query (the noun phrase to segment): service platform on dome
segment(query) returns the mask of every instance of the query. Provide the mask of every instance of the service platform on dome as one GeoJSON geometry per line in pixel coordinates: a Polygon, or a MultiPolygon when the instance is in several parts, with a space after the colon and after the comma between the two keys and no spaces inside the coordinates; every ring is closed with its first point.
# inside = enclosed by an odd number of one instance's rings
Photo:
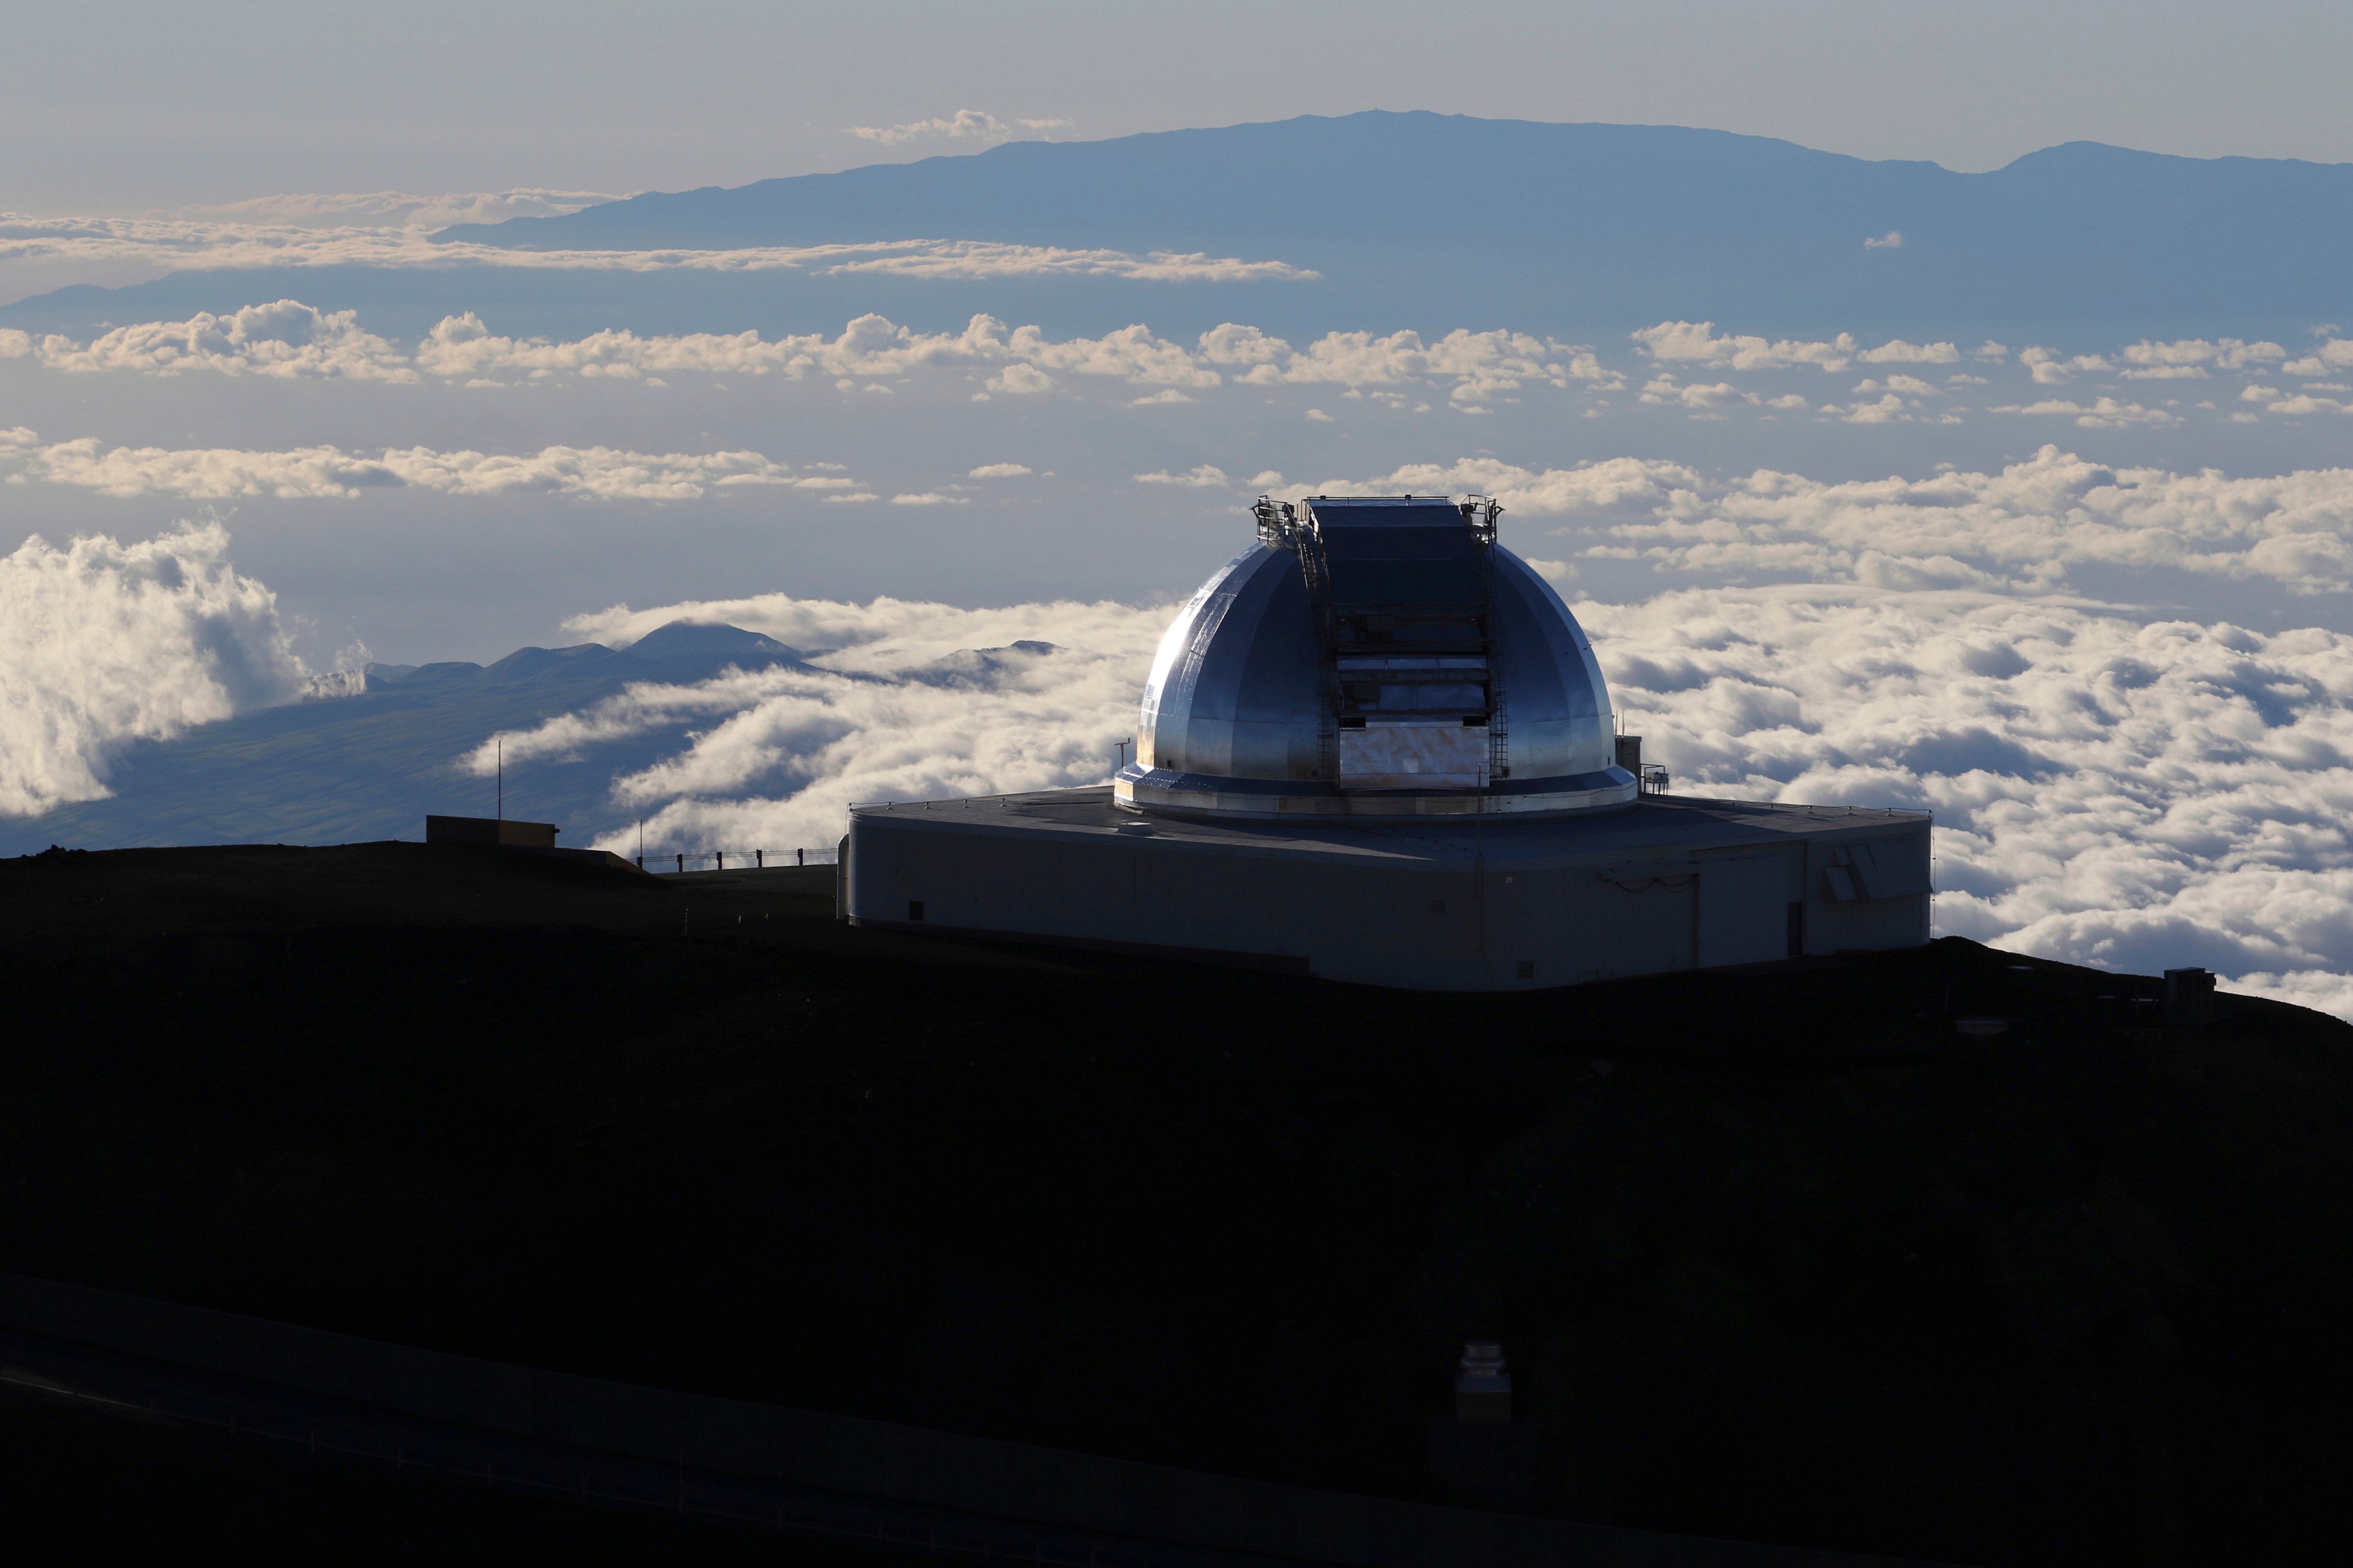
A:
{"type": "Polygon", "coordinates": [[[1254,510],[1259,536],[1196,592],[1164,636],[1145,686],[1133,761],[1106,788],[854,807],[840,870],[841,913],[853,923],[1150,952],[1419,989],[1510,989],[1921,942],[1928,938],[1928,816],[1918,813],[1704,800],[1665,795],[1663,771],[1641,767],[1639,740],[1620,735],[1591,642],[1549,583],[1496,540],[1499,507],[1488,497],[1262,498],[1254,510]]]}

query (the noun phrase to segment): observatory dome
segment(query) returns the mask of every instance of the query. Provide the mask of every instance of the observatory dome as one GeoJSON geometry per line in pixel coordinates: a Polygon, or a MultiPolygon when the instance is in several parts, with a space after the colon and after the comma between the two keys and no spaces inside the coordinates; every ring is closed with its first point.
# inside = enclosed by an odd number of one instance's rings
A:
{"type": "Polygon", "coordinates": [[[1495,538],[1496,504],[1483,498],[1316,498],[1295,503],[1258,503],[1259,542],[1232,558],[1196,593],[1163,637],[1143,699],[1134,760],[1117,775],[1115,798],[1129,807],[1279,818],[1511,813],[1560,815],[1623,807],[1639,795],[1635,776],[1618,765],[1609,693],[1588,638],[1553,587],[1495,538]]]}

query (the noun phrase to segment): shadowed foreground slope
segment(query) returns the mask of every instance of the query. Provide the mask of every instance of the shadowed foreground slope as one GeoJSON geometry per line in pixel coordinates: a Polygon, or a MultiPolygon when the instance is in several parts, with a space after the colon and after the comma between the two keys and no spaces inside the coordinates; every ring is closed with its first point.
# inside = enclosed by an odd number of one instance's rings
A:
{"type": "Polygon", "coordinates": [[[2347,1322],[2353,1322],[2353,1030],[2313,1013],[2236,997],[2203,1029],[2159,1026],[2120,979],[1947,942],[1910,954],[1497,998],[1399,995],[1269,977],[982,950],[835,926],[828,871],[659,879],[517,853],[385,845],[60,854],[0,863],[0,963],[16,1017],[0,1068],[0,1267],[506,1360],[1328,1487],[1444,1499],[1424,1447],[1463,1338],[1496,1333],[1514,1361],[1521,1415],[1542,1423],[1540,1508],[1599,1522],[1969,1561],[2129,1562],[2295,1556],[2327,1535],[2348,1448],[2347,1322]],[[2008,1035],[1957,1036],[1952,1014],[2016,1018],[2008,1035]]]}

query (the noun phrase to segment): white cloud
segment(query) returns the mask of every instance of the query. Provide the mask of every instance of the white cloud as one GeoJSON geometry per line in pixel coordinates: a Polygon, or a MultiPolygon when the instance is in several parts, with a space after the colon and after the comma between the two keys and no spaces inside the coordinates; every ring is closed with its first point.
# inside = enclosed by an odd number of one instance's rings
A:
{"type": "Polygon", "coordinates": [[[1458,328],[1434,342],[1425,342],[1419,332],[1332,331],[1301,350],[1254,327],[1228,322],[1201,335],[1198,354],[1206,363],[1233,370],[1236,379],[1249,384],[1334,384],[1354,389],[1397,385],[1419,380],[1453,380],[1452,399],[1465,405],[1534,383],[1566,388],[1576,383],[1590,384],[1595,391],[1622,387],[1622,377],[1602,367],[1588,347],[1504,331],[1477,331],[1458,328]]]}
{"type": "Polygon", "coordinates": [[[1008,462],[983,465],[968,471],[967,477],[974,479],[999,479],[1029,477],[1035,471],[1024,464],[1008,462]]]}
{"type": "Polygon", "coordinates": [[[1011,395],[1035,395],[1051,390],[1054,384],[1050,376],[1030,364],[1017,363],[1009,366],[987,384],[990,391],[1011,395]]]}
{"type": "Polygon", "coordinates": [[[1039,133],[1074,128],[1075,122],[1064,118],[1029,118],[1005,121],[987,112],[965,109],[957,110],[953,116],[914,121],[889,127],[852,127],[849,134],[886,146],[894,147],[919,141],[969,141],[989,147],[1016,138],[1023,132],[1039,133]]]}
{"type": "Polygon", "coordinates": [[[215,523],[183,526],[151,542],[125,545],[107,537],[77,538],[60,551],[36,535],[0,563],[0,815],[31,816],[65,804],[105,796],[110,763],[135,740],[172,738],[190,727],[296,696],[307,672],[292,653],[271,592],[228,565],[227,531],[215,523]]]}
{"type": "Polygon", "coordinates": [[[1873,349],[1862,351],[1855,357],[1865,363],[1915,363],[1947,364],[1957,363],[1960,356],[1957,347],[1951,342],[1938,342],[1916,345],[1897,338],[1873,349]]]}
{"type": "Polygon", "coordinates": [[[2259,384],[2243,389],[2240,400],[2258,404],[2266,415],[2281,416],[2298,416],[2317,414],[2342,414],[2353,411],[2353,405],[2341,400],[2313,395],[2311,390],[2293,395],[2273,386],[2259,384]]]}
{"type": "Polygon", "coordinates": [[[2353,994],[2353,841],[2343,826],[2353,801],[2353,637],[2310,629],[2263,636],[2227,625],[2141,624],[2088,607],[1962,593],[1888,594],[1793,587],[1672,594],[1640,605],[1579,605],[1627,724],[1685,789],[1759,798],[1918,807],[1935,811],[1938,930],[2048,956],[2142,972],[2192,963],[2343,1008],[2353,994]]]}
{"type": "Polygon", "coordinates": [[[1696,384],[1680,384],[1669,374],[1660,374],[1644,385],[1638,399],[1642,403],[1656,405],[1672,405],[1704,413],[1711,413],[1729,405],[1756,401],[1753,397],[1729,383],[1696,384]]]}
{"type": "Polygon", "coordinates": [[[2104,395],[2089,406],[2073,401],[2047,399],[2025,405],[2001,405],[1993,407],[1990,412],[2034,416],[2069,416],[2081,427],[2099,429],[2121,428],[2137,425],[2166,425],[2179,422],[2179,416],[2160,408],[2150,408],[2136,403],[2126,403],[2104,395]]]}
{"type": "Polygon", "coordinates": [[[1865,238],[1862,243],[1865,248],[1898,248],[1904,245],[1904,237],[1900,231],[1891,230],[1883,236],[1865,238]]]}
{"type": "Polygon", "coordinates": [[[1493,493],[1514,513],[1565,519],[1552,538],[1576,540],[1592,558],[1645,563],[1661,573],[1706,573],[1720,580],[1765,576],[1909,586],[1941,583],[2058,591],[2074,566],[2161,568],[2221,577],[2270,580],[2297,594],[2353,588],[2353,468],[2251,478],[2105,467],[2046,446],[2031,458],[1992,473],[1947,471],[1929,478],[1828,483],[1767,469],[1718,481],[1676,463],[1620,458],[1568,468],[1534,470],[1486,457],[1408,466],[1365,479],[1327,479],[1324,493],[1493,493]]]}
{"type": "Polygon", "coordinates": [[[1102,277],[1176,282],[1315,279],[1321,275],[1283,263],[1166,252],[1141,257],[1122,251],[933,238],[801,247],[620,250],[519,249],[472,242],[440,242],[423,227],[357,226],[329,228],[180,218],[36,217],[0,213],[0,261],[137,263],[167,269],[353,266],[438,268],[467,267],[568,270],[748,272],[796,269],[821,276],[872,272],[971,280],[1008,278],[1102,277]]]}
{"type": "Polygon", "coordinates": [[[185,205],[174,210],[173,216],[229,224],[330,227],[393,226],[429,229],[461,224],[502,222],[510,218],[564,216],[595,205],[624,199],[619,194],[525,188],[496,192],[461,193],[427,196],[398,192],[275,195],[221,204],[185,205]]]}
{"type": "MultiPolygon", "coordinates": [[[[1831,405],[1824,405],[1820,412],[1827,416],[1834,416],[1845,424],[1875,425],[1911,420],[1911,405],[1894,392],[1885,392],[1872,402],[1858,402],[1842,409],[1831,405]]],[[[1877,384],[1866,382],[1864,387],[1875,389],[1877,384]]]]}
{"type": "MultiPolygon", "coordinates": [[[[1830,374],[1842,372],[1854,363],[1947,364],[1957,363],[1961,355],[1955,344],[1940,341],[1919,345],[1899,338],[1870,349],[1860,349],[1852,334],[1842,332],[1830,340],[1768,340],[1760,336],[1716,333],[1714,322],[1664,321],[1630,334],[1643,353],[1657,363],[1745,372],[1776,371],[1811,366],[1830,374]]],[[[2000,345],[1988,344],[1999,353],[2000,345]]]]}
{"type": "Polygon", "coordinates": [[[353,312],[325,313],[298,301],[283,300],[220,317],[202,314],[186,322],[153,322],[115,330],[85,345],[54,335],[36,341],[22,332],[0,332],[0,357],[35,356],[50,368],[77,371],[132,370],[168,374],[192,367],[279,375],[333,375],[414,381],[420,372],[455,382],[557,374],[633,381],[662,374],[775,374],[857,380],[897,379],[923,369],[1004,366],[990,386],[1003,392],[1041,392],[1055,384],[1048,372],[1118,379],[1130,384],[1200,387],[1219,384],[1222,376],[1179,345],[1134,325],[1095,338],[1050,341],[1036,327],[1010,328],[989,315],[974,316],[961,333],[921,333],[871,313],[849,322],[837,337],[813,333],[765,341],[756,331],[650,336],[614,329],[563,342],[497,335],[473,312],[442,319],[417,345],[412,357],[359,327],[353,312]]]}
{"type": "Polygon", "coordinates": [[[1182,474],[1173,474],[1164,471],[1136,474],[1132,477],[1136,483],[1194,488],[1225,488],[1231,482],[1222,469],[1208,465],[1200,465],[1182,474]]]}
{"type": "Polygon", "coordinates": [[[2203,379],[2207,374],[2206,366],[2225,370],[2257,368],[2286,360],[2287,353],[2278,344],[2267,342],[2248,342],[2226,337],[2218,341],[2183,340],[2163,342],[2144,340],[2122,349],[2121,356],[2131,367],[2119,373],[2126,379],[2203,379]]]}
{"type": "MultiPolygon", "coordinates": [[[[1936,812],[1939,928],[2025,952],[2138,971],[2202,963],[2253,991],[2353,1011],[2353,636],[2132,617],[2084,602],[1974,591],[2075,560],[2175,564],[2202,571],[2346,574],[2353,563],[2353,469],[2243,479],[2104,468],[2048,450],[2002,472],[1830,485],[1769,470],[1719,483],[1672,464],[1627,458],[1537,472],[1483,458],[1384,474],[1364,489],[1497,492],[1525,530],[1546,514],[1585,525],[1586,536],[1671,567],[1723,571],[1777,558],[1847,583],[1672,592],[1641,604],[1580,603],[1620,710],[1682,788],[1759,798],[1924,806],[1936,812]]],[[[653,844],[830,843],[847,802],[1086,784],[1103,778],[1171,607],[1053,603],[974,610],[881,599],[863,605],[770,595],[586,615],[571,623],[580,636],[622,645],[674,618],[746,626],[821,656],[819,669],[776,668],[681,687],[649,685],[504,739],[510,752],[586,755],[621,737],[677,731],[671,752],[612,782],[615,813],[645,814],[653,844]]],[[[149,544],[28,542],[0,566],[0,806],[20,815],[100,795],[121,747],[298,694],[303,680],[268,590],[228,567],[225,531],[188,526],[149,544]]],[[[0,452],[41,451],[30,431],[6,431],[0,452]]],[[[1572,583],[1577,563],[1538,556],[1548,577],[1572,583]]]]}
{"type": "MultiPolygon", "coordinates": [[[[473,312],[444,318],[408,353],[342,313],[284,299],[223,315],[113,328],[89,342],[0,328],[0,360],[28,358],[54,371],[171,375],[192,370],[268,376],[411,381],[427,375],[469,387],[511,386],[564,375],[668,386],[667,377],[699,374],[826,377],[845,393],[883,395],[919,374],[953,374],[981,384],[970,396],[1082,395],[1092,379],[1143,389],[1122,400],[1134,408],[1189,403],[1218,387],[1333,386],[1345,397],[1400,412],[1428,413],[1427,388],[1440,384],[1454,412],[1478,416],[1533,386],[1604,395],[1624,391],[1627,382],[1584,346],[1504,331],[1456,330],[1432,341],[1413,332],[1332,331],[1301,348],[1251,325],[1226,321],[1187,344],[1136,323],[1099,336],[1052,340],[1040,330],[976,314],[957,332],[922,332],[869,313],[838,332],[763,338],[757,331],[648,335],[616,329],[563,341],[500,335],[473,312]]],[[[1958,364],[1955,343],[1896,339],[1864,350],[1847,333],[1827,341],[1779,341],[1717,333],[1711,323],[1663,322],[1632,335],[1655,367],[1639,393],[1640,403],[1709,421],[1746,409],[1762,416],[1809,410],[1801,394],[1749,390],[1729,380],[1677,379],[1690,366],[1744,372],[1958,364]]],[[[2242,389],[2237,422],[2343,411],[2337,383],[2316,383],[2339,359],[2353,366],[2353,346],[2330,337],[2294,362],[2275,344],[2228,339],[2132,343],[2110,359],[2031,347],[2018,356],[2037,384],[2060,384],[2095,372],[2158,380],[2285,370],[2308,383],[2297,400],[2263,380],[2242,389]]],[[[1964,410],[1929,407],[1943,389],[1893,369],[1857,386],[1855,402],[1820,406],[1820,417],[1857,425],[1962,422],[1964,410]]],[[[1994,413],[2067,419],[2093,430],[2178,424],[2173,407],[2104,395],[2087,401],[2054,395],[1996,405],[1994,413]]],[[[1991,342],[1974,352],[1989,367],[2007,351],[1991,342]]],[[[1989,384],[1982,376],[1955,373],[1947,385],[1989,384]]]]}
{"type": "Polygon", "coordinates": [[[949,496],[936,491],[895,494],[891,499],[892,505],[928,507],[933,506],[967,504],[968,498],[949,496]]]}
{"type": "Polygon", "coordinates": [[[2063,384],[2078,374],[2108,373],[2114,368],[2105,359],[2095,355],[2077,355],[2063,360],[2052,351],[2038,345],[2029,347],[2020,352],[2019,362],[2029,368],[2034,381],[2039,384],[2063,384]]]}
{"type": "MultiPolygon", "coordinates": [[[[1131,280],[1180,282],[1314,281],[1322,274],[1277,260],[1248,261],[1201,253],[1153,252],[1144,257],[1110,249],[1081,250],[965,241],[926,241],[897,246],[880,245],[850,248],[890,252],[862,259],[839,261],[818,269],[818,275],[881,274],[936,279],[974,280],[1022,277],[1113,277],[1131,280]]],[[[643,253],[649,257],[692,253],[643,253]]]]}
{"type": "Polygon", "coordinates": [[[754,452],[656,455],[603,447],[549,447],[533,454],[508,455],[411,447],[365,456],[326,446],[270,452],[221,448],[107,447],[95,437],[44,445],[29,428],[0,431],[0,466],[30,479],[89,489],[111,496],[173,495],[202,499],[272,496],[280,499],[353,498],[364,490],[406,488],[474,497],[526,491],[607,500],[677,500],[699,498],[708,487],[771,486],[818,490],[855,489],[854,481],[838,475],[801,472],[754,452]]]}
{"type": "Polygon", "coordinates": [[[185,321],[153,322],[115,329],[83,345],[52,333],[25,346],[47,368],[76,373],[129,370],[167,376],[190,369],[288,378],[338,378],[412,383],[421,379],[393,343],[358,327],[354,310],[328,313],[295,300],[282,300],[270,304],[249,306],[224,317],[203,311],[185,321]]]}
{"type": "Polygon", "coordinates": [[[1832,373],[1845,370],[1857,353],[1854,339],[1845,332],[1830,342],[1771,341],[1757,336],[1716,335],[1713,322],[1675,321],[1660,323],[1630,335],[1653,361],[1745,371],[1783,369],[1810,364],[1832,373]]]}
{"type": "MultiPolygon", "coordinates": [[[[1780,411],[1803,411],[1811,407],[1804,396],[1793,394],[1768,396],[1746,390],[1725,382],[1689,384],[1678,383],[1671,373],[1662,372],[1643,385],[1637,401],[1653,406],[1683,408],[1693,420],[1716,420],[1724,417],[1723,410],[1737,406],[1759,407],[1780,411]]],[[[1834,405],[1825,405],[1823,413],[1833,416],[1842,412],[1834,405]]],[[[1877,382],[1865,382],[1862,386],[1878,391],[1877,382]]]]}
{"type": "MultiPolygon", "coordinates": [[[[590,754],[598,742],[685,725],[692,731],[672,757],[613,782],[616,805],[645,816],[648,844],[827,844],[839,836],[847,802],[1086,784],[1108,777],[1114,741],[1132,734],[1141,680],[1174,606],[1062,603],[974,609],[882,599],[863,605],[774,595],[632,611],[622,605],[570,622],[575,634],[618,646],[676,618],[747,626],[821,656],[818,671],[780,667],[686,687],[638,686],[595,708],[502,737],[507,757],[590,754]],[[976,647],[998,650],[987,667],[941,680],[939,661],[976,647]],[[1019,652],[1014,643],[1055,644],[1053,652],[1019,652]]],[[[491,745],[468,763],[487,769],[491,745]]]]}
{"type": "MultiPolygon", "coordinates": [[[[1937,927],[2018,951],[2142,972],[2199,963],[2254,989],[2347,1010],[2353,995],[2353,637],[2314,629],[2260,635],[2230,625],[2135,621],[2092,605],[1963,592],[1793,586],[1676,592],[1641,604],[1578,603],[1621,714],[1683,792],[1934,811],[1937,927]]],[[[649,845],[828,843],[839,835],[846,804],[1099,783],[1110,772],[1112,742],[1131,733],[1140,681],[1172,607],[1062,604],[974,610],[887,600],[860,605],[771,596],[584,616],[572,629],[616,644],[676,618],[739,624],[820,654],[818,670],[777,668],[682,687],[648,686],[503,739],[508,756],[587,756],[605,741],[670,731],[680,737],[669,756],[612,780],[614,814],[646,815],[649,845]],[[974,647],[1001,650],[986,661],[947,657],[974,647]],[[1015,652],[1021,639],[1055,644],[1053,652],[1015,652]]],[[[1635,464],[1613,472],[1636,486],[1674,477],[1635,464]]],[[[1575,579],[1571,563],[1544,563],[1555,582],[1575,579]]]]}

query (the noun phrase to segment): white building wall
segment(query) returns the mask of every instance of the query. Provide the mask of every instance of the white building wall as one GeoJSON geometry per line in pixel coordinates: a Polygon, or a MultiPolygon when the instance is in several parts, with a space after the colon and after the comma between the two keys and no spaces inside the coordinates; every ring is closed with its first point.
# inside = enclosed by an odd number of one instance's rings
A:
{"type": "Polygon", "coordinates": [[[1523,838],[1514,858],[1371,852],[1341,844],[1305,849],[1154,831],[1144,822],[1086,829],[986,813],[902,810],[854,816],[846,882],[849,917],[857,923],[1230,957],[1346,981],[1422,989],[1522,989],[1778,959],[1789,955],[1792,902],[1802,902],[1805,952],[1911,945],[1926,940],[1926,822],[1918,818],[1807,834],[1782,832],[1765,844],[1683,851],[1647,845],[1638,855],[1531,856],[1523,838]],[[1834,879],[1826,871],[1840,846],[1884,844],[1884,854],[1862,860],[1863,879],[1901,886],[1916,858],[1918,892],[1869,899],[1852,873],[1834,879]]]}

